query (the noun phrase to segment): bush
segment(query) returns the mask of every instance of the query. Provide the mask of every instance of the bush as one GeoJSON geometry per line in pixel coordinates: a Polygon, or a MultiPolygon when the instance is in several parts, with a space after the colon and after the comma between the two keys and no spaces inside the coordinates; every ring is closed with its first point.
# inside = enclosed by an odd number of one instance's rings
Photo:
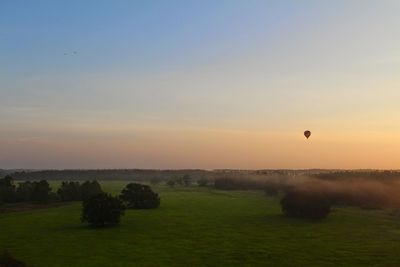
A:
{"type": "Polygon", "coordinates": [[[153,192],[150,186],[136,183],[129,183],[122,191],[120,197],[126,204],[128,208],[143,209],[150,209],[159,207],[160,203],[160,199],[157,193],[153,192]]]}
{"type": "Polygon", "coordinates": [[[321,194],[315,192],[297,191],[288,192],[282,199],[281,204],[282,210],[285,215],[289,217],[305,218],[310,219],[321,219],[326,217],[330,213],[331,209],[330,204],[327,198],[321,194]]]}
{"type": "Polygon", "coordinates": [[[1,255],[0,256],[0,266],[3,267],[30,267],[25,263],[23,262],[18,260],[13,257],[7,252],[6,251],[1,255]]]}
{"type": "Polygon", "coordinates": [[[103,192],[101,187],[99,183],[96,181],[85,181],[81,186],[80,188],[81,192],[81,199],[84,200],[85,200],[91,197],[99,194],[103,192]]]}
{"type": "Polygon", "coordinates": [[[109,194],[105,193],[101,193],[94,196],[88,198],[83,201],[83,208],[81,218],[81,222],[87,222],[93,226],[98,227],[102,226],[115,225],[120,223],[120,219],[124,212],[125,208],[122,202],[118,197],[114,197],[109,194]]]}

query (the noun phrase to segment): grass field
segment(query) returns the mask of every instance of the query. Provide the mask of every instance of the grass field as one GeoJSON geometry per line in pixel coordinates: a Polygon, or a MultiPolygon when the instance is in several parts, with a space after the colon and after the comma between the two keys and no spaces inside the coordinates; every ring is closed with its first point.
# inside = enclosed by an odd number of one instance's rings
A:
{"type": "MultiPolygon", "coordinates": [[[[143,266],[400,266],[400,217],[391,216],[385,211],[370,211],[348,208],[336,208],[328,218],[320,222],[310,222],[286,218],[281,215],[278,199],[268,198],[261,192],[227,192],[195,187],[187,188],[168,188],[161,186],[154,189],[161,195],[161,207],[156,210],[128,210],[122,220],[121,225],[113,228],[91,229],[79,222],[81,203],[75,203],[53,208],[11,213],[0,214],[0,249],[7,249],[16,257],[38,267],[143,266]]],[[[116,194],[127,182],[102,182],[103,189],[116,194]]]]}

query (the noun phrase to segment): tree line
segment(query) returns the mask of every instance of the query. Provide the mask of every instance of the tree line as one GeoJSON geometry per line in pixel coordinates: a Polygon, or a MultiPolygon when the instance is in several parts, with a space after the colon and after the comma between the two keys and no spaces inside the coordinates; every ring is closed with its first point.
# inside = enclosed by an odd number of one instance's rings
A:
{"type": "Polygon", "coordinates": [[[163,170],[141,169],[100,169],[96,170],[39,170],[25,171],[23,170],[11,171],[7,173],[17,180],[39,180],[43,179],[48,180],[57,180],[61,181],[70,180],[78,181],[93,180],[119,180],[148,182],[155,177],[162,181],[166,181],[171,177],[176,177],[188,174],[195,179],[197,179],[204,175],[208,176],[212,174],[212,171],[200,170],[192,169],[194,170],[163,170]]]}
{"type": "Polygon", "coordinates": [[[20,182],[16,186],[14,179],[8,175],[1,179],[0,180],[0,203],[33,202],[46,202],[69,201],[76,201],[83,200],[102,191],[100,184],[96,181],[86,181],[82,183],[76,182],[63,182],[57,192],[53,192],[47,180],[33,181],[28,181],[20,182]]]}
{"type": "Polygon", "coordinates": [[[64,202],[75,201],[82,201],[82,211],[81,220],[95,226],[113,225],[118,223],[126,208],[137,209],[153,209],[159,207],[160,203],[160,198],[157,193],[153,192],[150,186],[137,183],[128,183],[118,196],[113,196],[103,191],[100,184],[96,181],[86,181],[82,183],[75,181],[63,181],[57,191],[53,192],[47,180],[19,182],[16,186],[13,178],[8,175],[0,180],[0,203],[33,202],[53,202],[60,201],[64,202]]]}

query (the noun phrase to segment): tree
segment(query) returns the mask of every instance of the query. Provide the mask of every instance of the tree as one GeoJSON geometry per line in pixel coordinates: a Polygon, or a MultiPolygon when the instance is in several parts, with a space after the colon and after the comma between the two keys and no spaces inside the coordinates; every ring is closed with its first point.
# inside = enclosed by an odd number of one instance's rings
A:
{"type": "Polygon", "coordinates": [[[160,203],[160,199],[157,193],[153,192],[150,186],[136,183],[129,183],[122,191],[120,197],[129,208],[142,209],[148,209],[155,208],[159,207],[160,203]]]}
{"type": "Polygon", "coordinates": [[[0,202],[10,203],[11,202],[15,202],[15,187],[13,178],[11,176],[7,175],[2,179],[0,179],[0,202]]]}
{"type": "Polygon", "coordinates": [[[4,186],[9,187],[14,185],[14,179],[9,175],[6,176],[2,179],[0,179],[0,186],[4,186]]]}
{"type": "Polygon", "coordinates": [[[91,196],[98,195],[98,194],[103,192],[101,187],[99,183],[98,182],[94,180],[95,181],[85,181],[81,186],[81,199],[84,200],[90,198],[91,196]]]}
{"type": "Polygon", "coordinates": [[[281,203],[281,207],[284,214],[289,217],[305,218],[310,219],[321,219],[326,217],[330,213],[331,209],[330,203],[326,197],[321,194],[316,192],[298,191],[290,191],[282,198],[281,203]]]}
{"type": "Polygon", "coordinates": [[[82,199],[81,188],[81,184],[80,186],[79,182],[74,182],[70,181],[70,182],[63,181],[60,187],[57,191],[57,193],[62,201],[77,201],[82,199]]]}
{"type": "Polygon", "coordinates": [[[45,202],[49,200],[50,199],[50,195],[51,189],[49,183],[45,180],[40,180],[42,181],[32,183],[34,184],[34,185],[32,193],[31,198],[32,201],[45,202]]]}
{"type": "Polygon", "coordinates": [[[32,198],[32,194],[34,190],[35,184],[30,181],[26,181],[18,184],[18,186],[16,190],[17,200],[20,201],[24,201],[26,202],[31,200],[32,198]]]}
{"type": "Polygon", "coordinates": [[[81,218],[81,222],[86,222],[95,227],[108,226],[115,225],[120,223],[120,219],[124,214],[125,207],[122,202],[118,197],[114,197],[109,194],[103,192],[96,195],[92,196],[88,198],[83,201],[83,206],[81,218]]]}

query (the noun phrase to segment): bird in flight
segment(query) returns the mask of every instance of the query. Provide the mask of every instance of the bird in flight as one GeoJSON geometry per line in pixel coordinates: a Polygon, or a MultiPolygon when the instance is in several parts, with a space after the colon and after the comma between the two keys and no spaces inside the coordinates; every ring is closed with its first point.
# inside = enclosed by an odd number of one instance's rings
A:
{"type": "Polygon", "coordinates": [[[64,52],[64,56],[71,55],[77,55],[77,51],[74,51],[70,53],[66,52],[64,52]]]}

